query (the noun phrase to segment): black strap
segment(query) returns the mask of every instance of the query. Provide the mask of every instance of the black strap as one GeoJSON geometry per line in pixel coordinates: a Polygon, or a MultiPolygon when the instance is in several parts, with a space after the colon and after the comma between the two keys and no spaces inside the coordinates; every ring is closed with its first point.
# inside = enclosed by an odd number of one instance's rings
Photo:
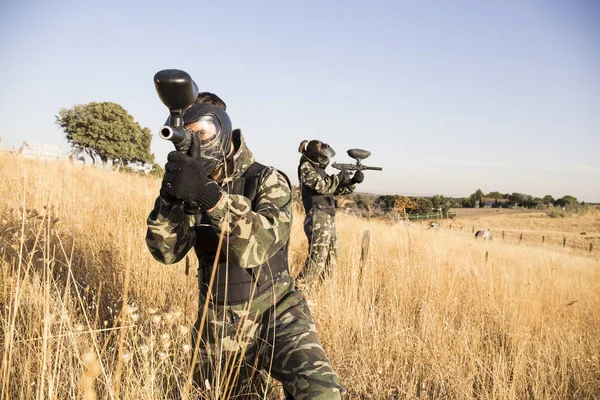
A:
{"type": "Polygon", "coordinates": [[[250,165],[243,175],[244,181],[244,187],[243,191],[244,193],[244,197],[251,199],[254,207],[254,199],[255,199],[258,186],[258,177],[267,167],[257,162],[250,165]]]}
{"type": "MultiPolygon", "coordinates": [[[[244,187],[243,191],[246,198],[252,199],[252,205],[255,205],[254,200],[256,197],[259,179],[257,178],[270,167],[268,167],[255,161],[245,172],[243,176],[244,178],[244,187]]],[[[275,170],[278,172],[284,177],[290,189],[293,188],[290,181],[286,174],[279,170],[275,170]]]]}

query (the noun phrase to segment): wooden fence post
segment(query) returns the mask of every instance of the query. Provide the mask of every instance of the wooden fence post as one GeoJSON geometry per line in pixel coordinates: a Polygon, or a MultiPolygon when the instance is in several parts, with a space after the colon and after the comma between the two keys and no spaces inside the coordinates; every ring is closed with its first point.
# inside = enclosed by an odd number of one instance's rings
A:
{"type": "Polygon", "coordinates": [[[520,234],[519,243],[521,243],[523,237],[523,233],[520,234]]]}
{"type": "Polygon", "coordinates": [[[487,264],[488,261],[489,253],[486,249],[486,255],[485,258],[487,264]]]}
{"type": "Polygon", "coordinates": [[[566,245],[566,235],[563,239],[563,247],[567,246],[566,245]]]}
{"type": "Polygon", "coordinates": [[[361,263],[365,262],[365,261],[368,256],[370,241],[370,232],[369,230],[365,230],[364,232],[363,230],[363,235],[361,247],[361,263]]]}
{"type": "Polygon", "coordinates": [[[590,254],[592,252],[593,248],[593,243],[590,243],[589,250],[590,254]]]}
{"type": "Polygon", "coordinates": [[[361,248],[361,254],[359,272],[358,280],[359,284],[360,285],[362,277],[362,271],[366,262],[366,260],[368,256],[370,243],[370,231],[368,230],[364,230],[363,233],[361,248]]]}
{"type": "Polygon", "coordinates": [[[474,225],[472,228],[472,233],[474,233],[474,225]]]}
{"type": "Polygon", "coordinates": [[[545,240],[545,236],[542,236],[542,242],[543,244],[545,240]]]}
{"type": "Polygon", "coordinates": [[[504,241],[505,236],[505,232],[503,229],[502,234],[502,238],[504,241]]]}

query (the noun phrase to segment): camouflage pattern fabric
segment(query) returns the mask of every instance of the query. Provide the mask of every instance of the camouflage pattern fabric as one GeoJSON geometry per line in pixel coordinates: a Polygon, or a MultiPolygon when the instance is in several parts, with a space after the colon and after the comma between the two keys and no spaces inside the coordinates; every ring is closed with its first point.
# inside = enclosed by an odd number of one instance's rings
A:
{"type": "MultiPolygon", "coordinates": [[[[207,214],[210,224],[225,232],[223,247],[228,249],[227,260],[220,261],[232,263],[243,268],[251,268],[263,264],[288,242],[292,218],[291,193],[286,178],[271,167],[258,187],[254,211],[249,199],[243,196],[224,193],[222,198],[212,212],[207,214]]],[[[171,264],[180,261],[194,245],[197,239],[194,228],[198,215],[185,213],[183,202],[170,202],[158,197],[154,207],[147,220],[146,244],[154,258],[164,264],[171,264]]],[[[234,172],[222,182],[222,188],[228,182],[241,176],[254,161],[254,157],[246,145],[238,130],[240,147],[234,156],[234,172]]]]}
{"type": "MultiPolygon", "coordinates": [[[[205,390],[207,398],[228,398],[239,394],[243,398],[263,398],[267,372],[283,383],[287,396],[299,399],[338,399],[345,390],[334,373],[319,341],[314,323],[302,292],[296,289],[292,278],[287,271],[267,292],[256,297],[249,303],[221,306],[210,304],[199,344],[200,355],[196,381],[205,390]]],[[[289,241],[290,229],[292,221],[291,192],[285,177],[271,167],[258,185],[253,207],[249,199],[242,196],[225,193],[213,211],[207,214],[209,223],[225,233],[223,246],[228,256],[219,263],[229,262],[244,268],[251,268],[263,264],[289,241]]],[[[172,264],[181,260],[200,238],[196,237],[195,224],[200,215],[187,213],[182,202],[169,202],[159,197],[147,220],[146,244],[154,258],[164,264],[172,264]]],[[[221,187],[225,188],[228,181],[241,177],[255,159],[238,131],[239,146],[234,157],[232,175],[224,180],[221,187]]],[[[203,310],[205,300],[200,296],[199,314],[203,310]]],[[[201,327],[199,315],[195,331],[201,327]]]]}
{"type": "Polygon", "coordinates": [[[322,166],[303,155],[300,160],[299,177],[300,184],[314,191],[319,194],[323,194],[344,195],[352,193],[355,189],[355,185],[349,184],[340,185],[340,183],[338,175],[328,175],[323,179],[316,170],[318,168],[322,168],[322,166]]]}
{"type": "MultiPolygon", "coordinates": [[[[303,269],[298,276],[307,285],[311,285],[317,278],[323,278],[333,270],[335,266],[337,253],[337,237],[334,217],[314,207],[305,214],[304,229],[308,242],[308,255],[303,269]]],[[[338,175],[327,175],[324,179],[316,170],[320,165],[302,155],[299,171],[299,178],[302,185],[319,194],[343,195],[352,193],[356,187],[351,184],[340,185],[338,175]]]]}
{"type": "MultiPolygon", "coordinates": [[[[294,287],[293,281],[290,276],[289,290],[282,294],[267,293],[256,298],[251,306],[210,307],[202,331],[198,347],[200,361],[195,372],[195,379],[209,398],[230,398],[257,399],[264,398],[267,391],[267,373],[283,384],[287,399],[339,399],[346,390],[333,370],[319,340],[316,329],[303,293],[294,287]],[[273,307],[273,297],[278,298],[273,307]]],[[[199,331],[201,315],[195,323],[195,335],[199,331]]],[[[194,346],[197,339],[193,337],[194,346]]]]}
{"type": "Polygon", "coordinates": [[[323,211],[313,207],[306,216],[304,222],[304,231],[307,237],[308,243],[308,255],[303,269],[297,277],[303,280],[306,285],[310,285],[319,279],[324,279],[331,271],[335,269],[337,253],[337,237],[334,217],[323,211]]]}

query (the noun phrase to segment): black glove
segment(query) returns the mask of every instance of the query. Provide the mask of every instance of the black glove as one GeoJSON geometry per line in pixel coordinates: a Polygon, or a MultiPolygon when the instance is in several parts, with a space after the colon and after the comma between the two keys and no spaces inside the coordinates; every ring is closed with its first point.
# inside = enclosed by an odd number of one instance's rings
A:
{"type": "Polygon", "coordinates": [[[207,176],[204,170],[201,159],[199,156],[199,141],[194,134],[192,141],[192,145],[190,151],[190,155],[180,151],[173,151],[168,154],[168,161],[165,167],[165,171],[160,192],[160,196],[165,199],[170,201],[177,200],[183,201],[187,209],[197,209],[208,210],[214,207],[223,196],[218,184],[207,176]]]}
{"type": "Polygon", "coordinates": [[[348,184],[350,183],[350,178],[346,171],[342,170],[337,174],[337,175],[339,179],[339,185],[348,184]]]}
{"type": "Polygon", "coordinates": [[[364,180],[364,175],[362,172],[362,171],[357,170],[351,179],[351,183],[354,184],[359,184],[363,182],[364,180]]]}

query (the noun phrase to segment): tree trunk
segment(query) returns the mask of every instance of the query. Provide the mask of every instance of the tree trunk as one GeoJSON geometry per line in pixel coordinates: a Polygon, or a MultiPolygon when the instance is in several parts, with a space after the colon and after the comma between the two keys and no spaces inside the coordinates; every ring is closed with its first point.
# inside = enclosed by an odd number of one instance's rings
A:
{"type": "Polygon", "coordinates": [[[95,166],[96,162],[95,158],[91,149],[87,149],[87,147],[84,151],[89,155],[92,161],[92,165],[95,166]]]}

